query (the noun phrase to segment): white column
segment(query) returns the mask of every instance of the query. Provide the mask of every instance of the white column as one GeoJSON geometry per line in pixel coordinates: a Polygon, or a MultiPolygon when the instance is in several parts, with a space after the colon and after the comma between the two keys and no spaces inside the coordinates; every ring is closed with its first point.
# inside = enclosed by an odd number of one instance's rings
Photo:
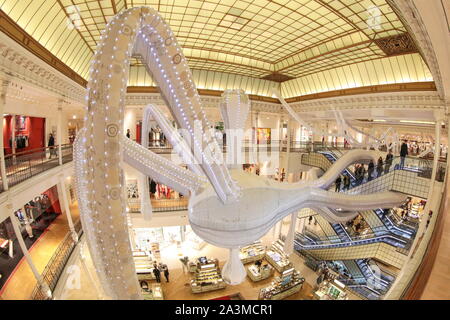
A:
{"type": "Polygon", "coordinates": [[[14,214],[12,203],[7,203],[7,207],[13,228],[21,249],[28,264],[33,273],[36,280],[48,297],[50,298],[52,297],[52,293],[47,283],[43,279],[33,262],[23,239],[17,219],[14,214]]]}
{"type": "Polygon", "coordinates": [[[440,138],[441,128],[441,124],[442,120],[440,119],[436,119],[435,130],[435,145],[434,152],[433,165],[431,177],[430,187],[428,195],[428,199],[430,199],[434,189],[434,187],[436,176],[440,151],[440,144],[441,136],[440,138]]]}
{"type": "Polygon", "coordinates": [[[236,285],[242,283],[246,276],[246,271],[244,265],[240,259],[239,252],[240,252],[239,248],[229,248],[229,257],[222,269],[222,277],[224,281],[228,284],[232,285],[236,285]]]}
{"type": "Polygon", "coordinates": [[[291,122],[289,118],[288,117],[287,124],[287,140],[286,159],[286,167],[285,171],[286,175],[286,181],[288,181],[289,167],[290,150],[291,132],[291,122]]]}
{"type": "Polygon", "coordinates": [[[299,223],[299,231],[297,232],[302,233],[303,233],[304,228],[305,224],[305,219],[307,218],[301,218],[299,223]]]}
{"type": "Polygon", "coordinates": [[[285,240],[284,247],[283,249],[286,255],[291,255],[294,251],[294,244],[297,215],[297,211],[296,213],[291,214],[290,224],[288,232],[285,240]]]}
{"type": "Polygon", "coordinates": [[[12,123],[11,128],[12,133],[11,137],[12,145],[12,149],[13,159],[12,157],[13,163],[15,163],[15,155],[16,151],[15,142],[15,138],[16,126],[15,128],[16,122],[16,118],[15,120],[16,115],[13,114],[11,119],[12,123]]]}
{"type": "Polygon", "coordinates": [[[58,151],[59,165],[62,165],[62,105],[63,101],[61,98],[58,102],[57,121],[57,131],[56,138],[58,146],[58,151]]]}
{"type": "Polygon", "coordinates": [[[8,185],[6,171],[4,152],[4,146],[3,125],[3,121],[4,117],[3,117],[5,105],[6,105],[6,94],[8,86],[10,82],[11,81],[3,80],[0,95],[0,113],[2,121],[2,130],[0,130],[0,174],[2,179],[3,189],[4,191],[8,190],[8,185]]]}
{"type": "Polygon", "coordinates": [[[62,204],[64,211],[66,215],[70,232],[72,237],[75,242],[78,242],[78,235],[74,227],[74,226],[70,210],[65,180],[63,175],[60,175],[58,184],[57,185],[57,189],[59,198],[62,204]]]}

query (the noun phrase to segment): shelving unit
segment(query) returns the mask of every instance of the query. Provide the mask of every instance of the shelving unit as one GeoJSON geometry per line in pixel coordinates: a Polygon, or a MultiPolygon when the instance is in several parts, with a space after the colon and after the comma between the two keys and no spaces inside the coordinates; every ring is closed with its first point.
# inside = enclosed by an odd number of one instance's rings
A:
{"type": "Polygon", "coordinates": [[[292,263],[289,261],[289,257],[285,254],[283,250],[283,246],[281,241],[277,240],[277,241],[273,243],[269,250],[266,251],[265,256],[266,260],[280,273],[292,267],[292,263]]]}
{"type": "Polygon", "coordinates": [[[151,258],[148,253],[141,251],[133,251],[133,258],[135,265],[138,280],[150,280],[155,279],[155,277],[153,271],[153,262],[151,258]]]}
{"type": "Polygon", "coordinates": [[[328,281],[323,281],[320,285],[319,289],[318,290],[314,292],[314,299],[319,300],[348,300],[347,294],[345,291],[345,285],[338,281],[338,280],[334,280],[330,282],[328,281]]]}
{"type": "Polygon", "coordinates": [[[155,283],[150,286],[149,285],[149,289],[142,289],[142,292],[141,292],[144,299],[145,300],[164,300],[164,296],[162,288],[160,284],[156,283],[155,283]]]}
{"type": "Polygon", "coordinates": [[[259,299],[262,300],[280,300],[292,295],[300,291],[302,287],[305,280],[300,274],[299,272],[292,268],[286,270],[282,273],[280,277],[276,277],[269,287],[260,290],[259,299]]]}
{"type": "Polygon", "coordinates": [[[193,280],[191,280],[191,289],[193,293],[199,293],[212,291],[222,289],[226,287],[226,285],[221,276],[220,270],[218,266],[218,263],[214,262],[215,263],[203,264],[199,264],[195,274],[193,280]]]}
{"type": "Polygon", "coordinates": [[[252,244],[241,248],[239,256],[243,264],[245,264],[257,261],[263,259],[265,255],[266,248],[262,245],[260,241],[258,241],[252,244]]]}
{"type": "Polygon", "coordinates": [[[274,269],[271,265],[267,264],[263,266],[262,265],[259,271],[256,265],[253,264],[246,268],[247,274],[250,279],[255,282],[260,281],[266,279],[270,277],[274,274],[274,269]]]}

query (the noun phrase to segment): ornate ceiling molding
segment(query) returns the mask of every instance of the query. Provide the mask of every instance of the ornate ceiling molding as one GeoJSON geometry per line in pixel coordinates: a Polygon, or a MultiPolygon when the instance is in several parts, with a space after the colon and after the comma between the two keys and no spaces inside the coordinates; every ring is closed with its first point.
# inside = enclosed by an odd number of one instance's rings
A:
{"type": "Polygon", "coordinates": [[[441,98],[444,98],[444,92],[442,79],[438,63],[432,43],[427,31],[418,11],[412,0],[386,0],[391,7],[403,23],[407,30],[410,36],[414,39],[417,46],[428,66],[431,72],[439,94],[441,98]]]}
{"type": "Polygon", "coordinates": [[[353,109],[357,110],[368,109],[417,109],[440,110],[445,109],[445,104],[439,96],[437,92],[397,92],[393,93],[382,93],[359,95],[331,98],[323,99],[319,99],[311,101],[293,103],[292,106],[297,112],[329,111],[334,109],[345,110],[353,109]]]}
{"type": "Polygon", "coordinates": [[[26,50],[2,32],[0,32],[0,78],[14,82],[22,82],[47,91],[51,93],[79,103],[84,103],[85,92],[85,88],[79,84],[58,71],[47,63],[43,61],[26,50]]]}

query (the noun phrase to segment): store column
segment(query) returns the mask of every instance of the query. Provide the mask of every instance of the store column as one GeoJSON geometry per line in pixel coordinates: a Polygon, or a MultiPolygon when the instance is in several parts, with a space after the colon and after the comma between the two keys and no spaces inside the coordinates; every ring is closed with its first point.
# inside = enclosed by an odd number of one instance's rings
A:
{"type": "Polygon", "coordinates": [[[297,218],[297,212],[296,212],[292,214],[291,213],[290,226],[287,235],[285,239],[284,247],[283,249],[286,255],[291,255],[294,251],[294,242],[297,218]]]}
{"type": "Polygon", "coordinates": [[[291,140],[291,122],[289,118],[287,120],[287,140],[286,159],[286,171],[285,169],[286,175],[286,181],[288,181],[289,169],[290,148],[291,140]]]}
{"type": "Polygon", "coordinates": [[[59,181],[57,185],[58,196],[61,202],[62,202],[62,206],[67,218],[69,228],[72,238],[74,242],[78,242],[78,235],[74,227],[74,226],[71,214],[67,195],[67,190],[64,175],[61,174],[59,177],[59,181]]]}
{"type": "Polygon", "coordinates": [[[52,298],[52,293],[48,285],[44,280],[38,271],[32,260],[21,233],[17,218],[14,214],[13,206],[10,201],[7,205],[7,210],[8,208],[10,218],[13,228],[15,234],[19,243],[19,245],[30,268],[32,271],[35,278],[37,282],[40,286],[42,290],[47,296],[48,298],[52,298]]]}
{"type": "Polygon", "coordinates": [[[16,126],[16,115],[12,114],[11,121],[11,146],[12,144],[11,148],[13,157],[12,158],[14,164],[15,164],[15,160],[16,146],[15,142],[16,126]]]}
{"type": "Polygon", "coordinates": [[[57,124],[57,137],[58,151],[59,165],[63,165],[62,158],[62,111],[62,105],[63,101],[61,98],[59,101],[58,99],[57,124]]]}
{"type": "Polygon", "coordinates": [[[431,199],[431,196],[433,192],[436,176],[437,172],[438,162],[440,154],[440,143],[441,139],[440,135],[441,131],[441,124],[442,120],[439,118],[440,119],[436,119],[435,128],[435,145],[434,152],[433,165],[432,170],[430,187],[428,195],[428,199],[431,199]]]}
{"type": "Polygon", "coordinates": [[[2,115],[2,130],[0,130],[0,171],[2,182],[2,186],[4,191],[8,190],[8,185],[6,171],[5,159],[4,150],[4,146],[3,125],[3,121],[4,117],[3,116],[6,103],[6,97],[7,89],[9,85],[10,81],[8,80],[3,80],[0,95],[0,115],[2,115]]]}

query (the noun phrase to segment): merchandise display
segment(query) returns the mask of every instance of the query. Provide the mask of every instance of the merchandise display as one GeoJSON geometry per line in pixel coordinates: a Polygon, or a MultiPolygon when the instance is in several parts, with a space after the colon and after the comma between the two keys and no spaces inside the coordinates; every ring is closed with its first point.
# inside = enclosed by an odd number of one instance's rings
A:
{"type": "Polygon", "coordinates": [[[140,280],[148,280],[155,279],[155,277],[153,271],[153,265],[154,261],[152,259],[150,254],[142,251],[133,251],[133,259],[135,264],[136,272],[139,281],[140,280]]]}
{"type": "Polygon", "coordinates": [[[260,281],[266,279],[270,277],[274,274],[274,269],[271,265],[267,264],[261,265],[260,268],[257,264],[253,264],[246,268],[248,277],[253,281],[255,282],[260,281]]]}
{"type": "Polygon", "coordinates": [[[416,203],[411,205],[411,210],[409,210],[408,215],[410,217],[415,219],[419,219],[421,215],[423,207],[418,203],[416,203]]]}
{"type": "Polygon", "coordinates": [[[204,256],[203,258],[199,258],[199,262],[196,270],[194,275],[194,279],[191,280],[191,289],[193,293],[199,293],[217,290],[222,289],[226,287],[226,283],[223,281],[217,259],[215,260],[207,260],[204,256]],[[207,261],[209,263],[203,263],[207,261]]]}
{"type": "Polygon", "coordinates": [[[239,256],[243,264],[245,264],[257,261],[263,259],[265,254],[266,249],[261,243],[261,241],[258,241],[252,244],[241,248],[239,256]]]}
{"type": "Polygon", "coordinates": [[[345,285],[338,281],[339,280],[327,281],[325,280],[320,284],[319,289],[314,292],[314,299],[321,300],[348,300],[347,293],[346,295],[345,289],[345,285]]]}
{"type": "Polygon", "coordinates": [[[277,241],[273,243],[271,247],[266,251],[265,256],[266,260],[280,273],[288,269],[292,266],[292,264],[289,260],[289,257],[284,253],[283,248],[283,243],[279,240],[277,240],[277,241]]]}
{"type": "Polygon", "coordinates": [[[141,292],[144,299],[145,300],[164,300],[164,297],[162,288],[160,284],[158,283],[152,283],[150,286],[147,281],[142,281],[140,282],[141,286],[142,292],[141,292]]]}
{"type": "Polygon", "coordinates": [[[305,280],[300,274],[299,272],[292,268],[290,268],[282,272],[280,276],[275,278],[269,287],[264,288],[260,290],[259,299],[262,300],[280,300],[292,295],[300,291],[302,287],[305,280]]]}
{"type": "Polygon", "coordinates": [[[205,257],[200,257],[195,260],[197,261],[190,261],[188,265],[188,269],[191,273],[195,272],[199,269],[201,265],[214,264],[218,265],[218,260],[216,259],[209,259],[205,257]]]}

